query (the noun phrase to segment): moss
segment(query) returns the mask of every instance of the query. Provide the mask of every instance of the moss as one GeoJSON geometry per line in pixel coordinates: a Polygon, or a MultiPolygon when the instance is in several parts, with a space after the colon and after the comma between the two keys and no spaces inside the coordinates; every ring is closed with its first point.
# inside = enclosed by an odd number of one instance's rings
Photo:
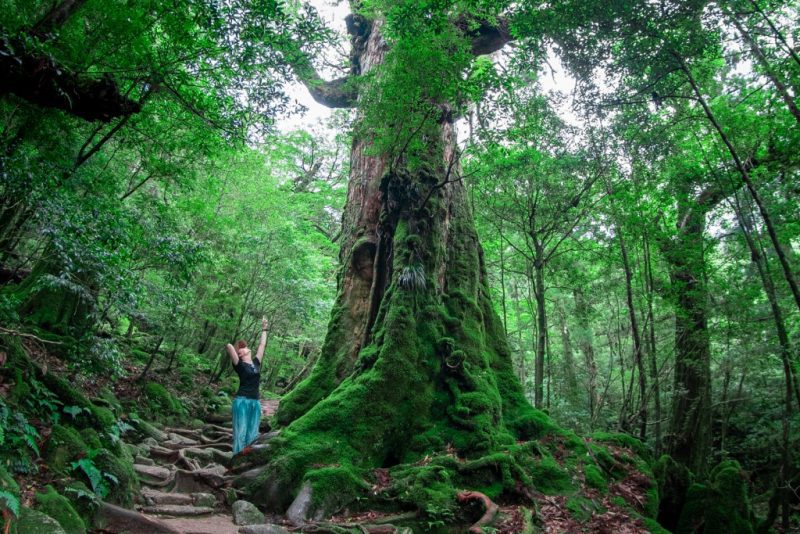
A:
{"type": "Polygon", "coordinates": [[[113,391],[108,388],[104,388],[99,392],[99,397],[104,400],[112,411],[117,415],[121,415],[124,411],[120,402],[117,398],[113,391]]]}
{"type": "Polygon", "coordinates": [[[85,534],[86,530],[85,524],[68,499],[61,495],[51,486],[47,486],[44,492],[36,494],[36,509],[55,519],[68,534],[85,534]]]}
{"type": "Polygon", "coordinates": [[[583,469],[585,480],[588,486],[598,489],[605,493],[608,491],[608,482],[605,478],[601,470],[595,464],[585,464],[583,469]]]}
{"type": "Polygon", "coordinates": [[[59,473],[66,473],[71,463],[81,457],[86,455],[88,448],[79,431],[72,427],[60,425],[55,425],[52,429],[44,450],[44,458],[50,469],[59,473]]]}
{"type": "Polygon", "coordinates": [[[130,507],[134,496],[138,490],[139,485],[137,477],[133,468],[133,462],[126,449],[122,448],[126,452],[118,456],[106,449],[102,449],[94,459],[94,463],[102,473],[106,473],[112,475],[116,481],[110,484],[111,488],[108,497],[110,502],[124,506],[130,507]]]}
{"type": "Polygon", "coordinates": [[[552,495],[570,492],[575,490],[570,474],[561,467],[552,456],[544,456],[538,463],[533,470],[531,477],[535,487],[539,491],[547,495],[552,495]]]}
{"type": "Polygon", "coordinates": [[[95,420],[100,423],[100,429],[106,431],[112,427],[116,423],[116,418],[114,414],[110,409],[98,406],[92,405],[90,411],[95,420]]]}
{"type": "Polygon", "coordinates": [[[567,499],[566,503],[566,507],[570,512],[574,519],[580,522],[587,522],[592,516],[595,511],[597,511],[597,507],[591,500],[581,496],[572,496],[567,499]]]}
{"type": "Polygon", "coordinates": [[[98,434],[94,429],[90,428],[86,428],[80,431],[80,435],[86,445],[90,449],[94,449],[96,450],[102,448],[102,444],[98,434]]]}
{"type": "Polygon", "coordinates": [[[91,525],[98,508],[98,500],[96,496],[83,482],[76,480],[71,480],[64,486],[63,495],[67,498],[83,520],[85,525],[91,525]]]}
{"type": "Polygon", "coordinates": [[[155,382],[147,382],[144,387],[144,392],[148,406],[154,415],[163,416],[180,416],[186,413],[180,402],[165,388],[162,385],[155,382]]]}
{"type": "Polygon", "coordinates": [[[646,529],[652,534],[672,534],[662,526],[655,520],[651,518],[643,517],[642,520],[644,524],[646,529]]]}
{"type": "Polygon", "coordinates": [[[617,433],[594,432],[591,437],[597,441],[615,444],[629,449],[636,453],[639,457],[647,461],[652,461],[652,456],[649,448],[639,440],[627,434],[617,433]]]}
{"type": "Polygon", "coordinates": [[[674,531],[677,527],[685,501],[687,492],[693,481],[693,475],[686,467],[676,462],[668,455],[662,455],[653,467],[653,472],[658,484],[659,501],[658,522],[670,531],[674,531]]]}
{"type": "Polygon", "coordinates": [[[24,378],[22,369],[18,368],[15,371],[15,382],[10,395],[10,399],[13,404],[18,405],[25,399],[29,397],[31,393],[31,389],[28,381],[24,378]]]}
{"type": "Polygon", "coordinates": [[[42,512],[25,507],[22,507],[14,529],[12,527],[12,534],[67,534],[66,532],[55,519],[42,512]]]}
{"type": "Polygon", "coordinates": [[[340,509],[354,500],[357,496],[371,487],[360,477],[352,467],[331,466],[312,470],[306,473],[305,480],[312,485],[312,509],[319,509],[329,513],[340,509]]]}
{"type": "Polygon", "coordinates": [[[713,469],[707,484],[694,484],[688,489],[683,509],[675,532],[679,534],[696,532],[702,526],[701,532],[709,533],[724,532],[730,534],[750,534],[755,532],[756,522],[750,506],[747,482],[739,464],[734,461],[725,461],[713,469]]]}

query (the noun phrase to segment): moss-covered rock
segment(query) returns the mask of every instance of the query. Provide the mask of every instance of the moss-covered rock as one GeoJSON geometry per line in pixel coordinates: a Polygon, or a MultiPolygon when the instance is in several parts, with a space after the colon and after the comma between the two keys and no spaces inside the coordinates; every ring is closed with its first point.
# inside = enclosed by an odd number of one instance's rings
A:
{"type": "Polygon", "coordinates": [[[65,486],[63,490],[63,494],[70,502],[82,519],[85,525],[91,525],[98,508],[98,498],[84,483],[78,480],[70,480],[65,486]]]}
{"type": "Polygon", "coordinates": [[[147,382],[144,387],[144,394],[150,411],[153,415],[162,417],[171,416],[180,416],[186,413],[180,402],[165,388],[162,385],[155,382],[147,382]]]}
{"type": "Polygon", "coordinates": [[[44,513],[56,520],[68,534],[85,534],[86,530],[86,526],[78,513],[67,498],[61,495],[51,486],[47,486],[44,492],[36,494],[36,504],[35,509],[44,513]]]}
{"type": "Polygon", "coordinates": [[[659,523],[669,530],[674,531],[677,527],[686,498],[686,494],[694,479],[693,474],[684,466],[675,462],[669,455],[662,455],[653,467],[653,472],[658,483],[658,491],[660,498],[659,510],[657,518],[659,523]]]}
{"type": "Polygon", "coordinates": [[[28,508],[22,507],[15,525],[12,528],[12,534],[68,534],[61,526],[57,520],[42,512],[28,508]]]}
{"type": "Polygon", "coordinates": [[[725,461],[713,469],[706,484],[695,483],[688,488],[682,512],[675,533],[680,534],[704,533],[749,534],[755,532],[757,523],[750,507],[748,483],[740,466],[737,461],[725,461]]]}
{"type": "Polygon", "coordinates": [[[584,477],[587,485],[606,493],[608,489],[608,482],[603,474],[601,469],[594,464],[588,464],[583,467],[584,477]]]}
{"type": "Polygon", "coordinates": [[[110,485],[110,490],[107,500],[113,503],[123,506],[130,507],[132,503],[134,495],[138,492],[139,486],[139,482],[133,467],[133,459],[129,454],[125,448],[121,448],[122,454],[117,455],[106,449],[101,450],[94,459],[94,463],[103,474],[111,474],[114,478],[110,485]]]}
{"type": "Polygon", "coordinates": [[[49,468],[54,471],[60,473],[66,473],[70,467],[70,463],[86,455],[89,450],[79,431],[73,427],[62,425],[56,425],[53,427],[44,449],[44,458],[49,468]]]}

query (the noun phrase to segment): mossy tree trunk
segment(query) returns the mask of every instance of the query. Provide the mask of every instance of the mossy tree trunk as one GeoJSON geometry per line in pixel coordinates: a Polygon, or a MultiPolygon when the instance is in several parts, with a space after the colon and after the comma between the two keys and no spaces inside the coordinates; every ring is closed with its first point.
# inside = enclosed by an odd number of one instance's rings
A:
{"type": "MultiPolygon", "coordinates": [[[[429,144],[423,165],[409,166],[400,159],[392,166],[387,155],[370,153],[370,139],[356,138],[352,146],[350,183],[344,212],[339,290],[321,355],[310,376],[283,399],[276,419],[284,427],[259,461],[270,465],[244,485],[267,506],[283,511],[304,483],[314,489],[313,511],[305,510],[306,516],[325,515],[359,483],[352,473],[414,461],[433,451],[454,450],[465,457],[478,457],[537,435],[550,423],[530,406],[515,375],[503,327],[491,304],[483,258],[463,182],[457,176],[453,116],[444,104],[427,133],[429,144]]],[[[376,23],[367,39],[358,65],[366,71],[381,62],[387,49],[376,23]]]]}
{"type": "Polygon", "coordinates": [[[692,194],[697,184],[689,180],[676,186],[678,209],[677,240],[664,251],[669,265],[674,294],[675,316],[675,365],[668,451],[673,458],[696,474],[705,475],[711,443],[711,349],[707,309],[709,297],[705,278],[704,235],[706,224],[706,214],[726,196],[727,192],[715,186],[708,187],[699,194],[692,194]]]}

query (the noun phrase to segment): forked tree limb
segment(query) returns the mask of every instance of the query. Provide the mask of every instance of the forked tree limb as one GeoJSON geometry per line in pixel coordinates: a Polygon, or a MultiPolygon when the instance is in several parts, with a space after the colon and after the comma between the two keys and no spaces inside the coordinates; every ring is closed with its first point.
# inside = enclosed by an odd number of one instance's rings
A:
{"type": "MultiPolygon", "coordinates": [[[[348,32],[353,36],[352,41],[353,49],[351,53],[352,74],[329,81],[324,80],[314,68],[309,57],[301,51],[296,51],[296,57],[289,61],[297,77],[305,86],[316,102],[331,108],[351,108],[356,105],[358,97],[358,89],[356,81],[360,72],[360,56],[364,49],[358,43],[364,40],[373,26],[362,17],[349,15],[347,19],[348,32]],[[357,25],[354,21],[360,21],[357,25]]],[[[490,54],[499,50],[512,39],[508,19],[500,18],[494,22],[463,16],[452,23],[470,39],[472,54],[476,56],[490,54]]]]}

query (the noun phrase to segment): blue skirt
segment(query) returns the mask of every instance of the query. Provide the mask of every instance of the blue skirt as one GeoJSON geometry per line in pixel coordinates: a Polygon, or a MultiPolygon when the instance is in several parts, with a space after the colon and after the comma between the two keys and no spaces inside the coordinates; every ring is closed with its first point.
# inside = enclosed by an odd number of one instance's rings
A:
{"type": "Polygon", "coordinates": [[[238,396],[234,398],[232,405],[233,425],[233,454],[236,454],[257,439],[258,435],[261,412],[261,406],[259,400],[238,396]]]}

